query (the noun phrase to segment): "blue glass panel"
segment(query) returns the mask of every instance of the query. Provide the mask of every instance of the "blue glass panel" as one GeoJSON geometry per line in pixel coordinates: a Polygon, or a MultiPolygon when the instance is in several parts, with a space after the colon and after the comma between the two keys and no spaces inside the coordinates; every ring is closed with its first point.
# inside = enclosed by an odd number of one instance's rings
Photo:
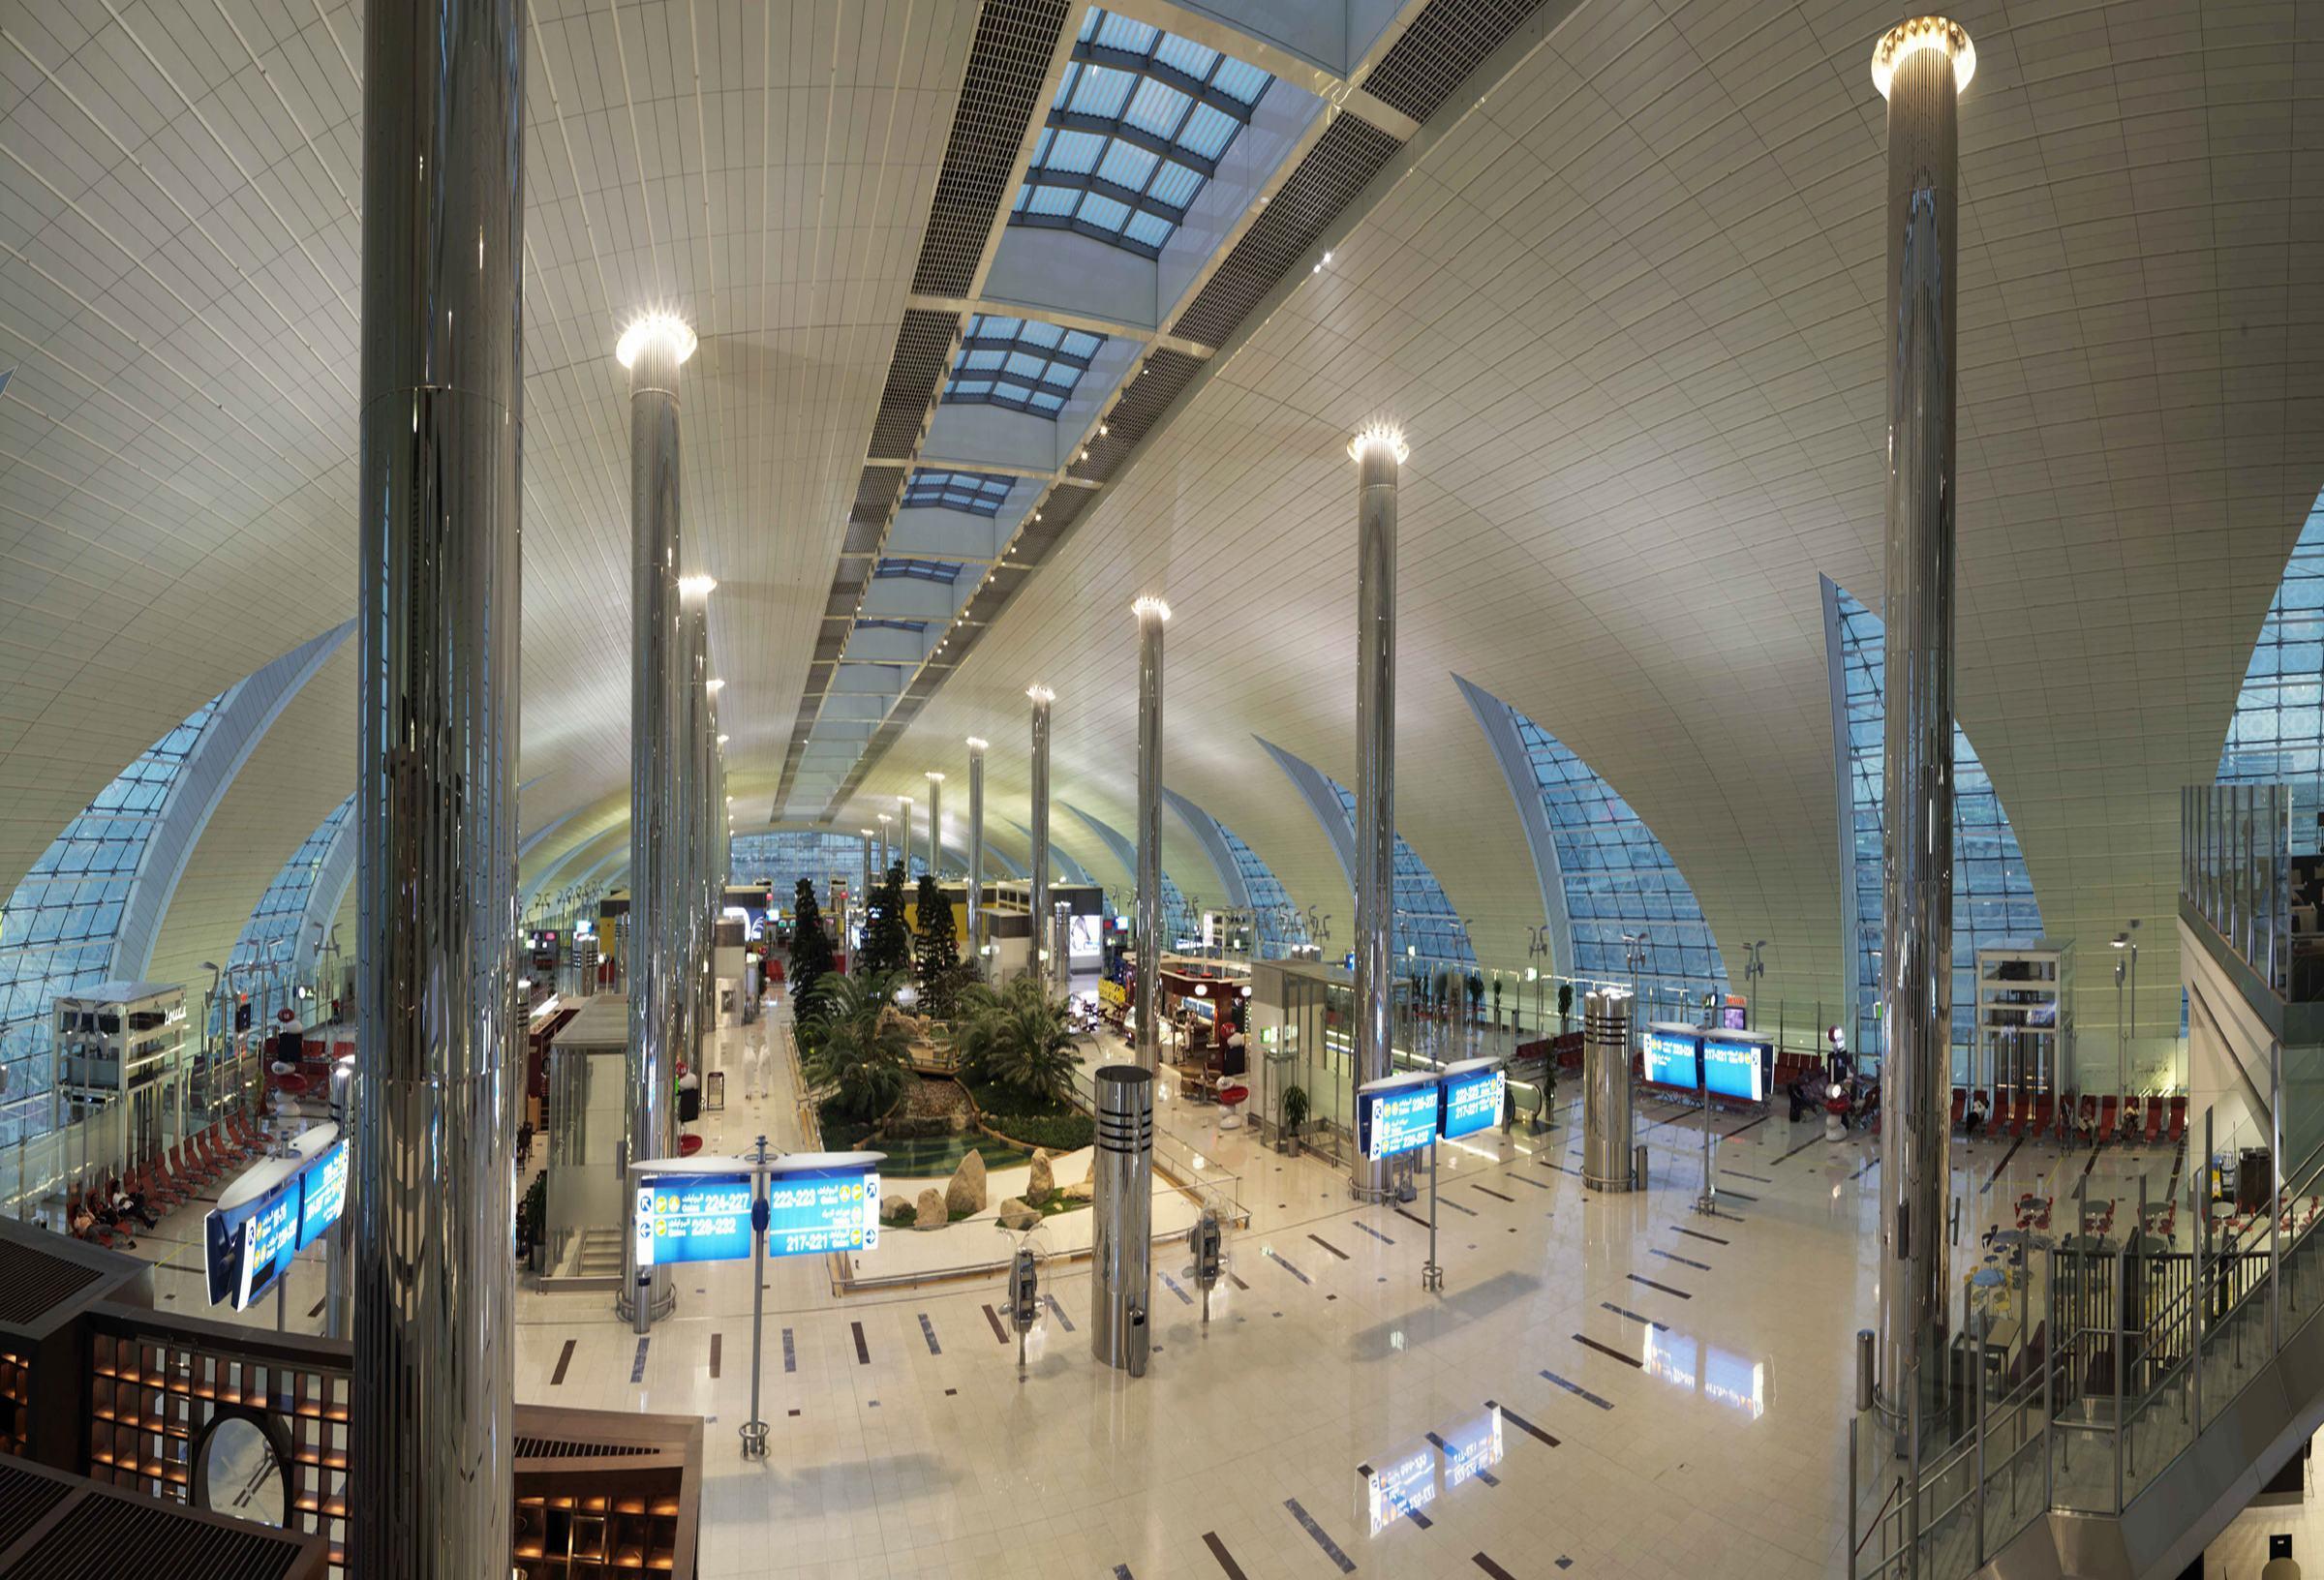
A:
{"type": "Polygon", "coordinates": [[[2221,782],[2292,784],[2316,792],[2324,752],[2324,498],[2320,498],[2303,526],[2258,636],[2222,749],[2217,775],[2221,782]]]}
{"type": "MultiPolygon", "coordinates": [[[[1105,343],[1105,337],[1036,320],[972,314],[942,398],[945,404],[991,404],[1054,418],[1063,402],[1035,400],[1036,391],[1051,391],[1069,396],[1086,371],[1090,359],[1105,343]]],[[[943,499],[954,507],[994,514],[1007,490],[984,489],[970,501],[943,499]]],[[[907,489],[906,503],[925,502],[926,489],[907,489]]]]}
{"type": "MultiPolygon", "coordinates": [[[[1408,971],[1414,962],[1443,966],[1474,967],[1477,959],[1467,930],[1434,874],[1397,833],[1392,840],[1392,877],[1394,919],[1393,947],[1396,957],[1408,971]]],[[[1326,778],[1340,803],[1351,831],[1359,826],[1354,795],[1335,780],[1326,778]]]]}

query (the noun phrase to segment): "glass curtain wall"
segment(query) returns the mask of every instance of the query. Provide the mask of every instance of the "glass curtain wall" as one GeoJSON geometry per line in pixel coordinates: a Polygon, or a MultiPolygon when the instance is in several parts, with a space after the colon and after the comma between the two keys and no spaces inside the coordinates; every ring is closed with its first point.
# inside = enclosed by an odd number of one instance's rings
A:
{"type": "Polygon", "coordinates": [[[1254,916],[1257,948],[1262,957],[1278,958],[1310,942],[1305,920],[1294,907],[1286,888],[1253,849],[1223,824],[1213,821],[1241,879],[1254,916]]]}
{"type": "MultiPolygon", "coordinates": [[[[1837,763],[1850,810],[1843,906],[1850,936],[1851,1048],[1879,1050],[1882,807],[1884,762],[1884,633],[1881,620],[1827,577],[1823,585],[1828,652],[1839,668],[1833,683],[1837,763]]],[[[2033,946],[2043,938],[2042,920],[2028,869],[1996,790],[1958,724],[1954,732],[1955,829],[1954,834],[1952,1040],[1956,1080],[1967,1079],[1975,1015],[1975,955],[1978,948],[2033,946]]]]}
{"type": "MultiPolygon", "coordinates": [[[[272,1022],[275,1012],[289,1004],[305,1019],[309,1015],[293,1003],[297,988],[309,981],[324,941],[321,935],[306,941],[299,937],[324,861],[353,812],[352,794],[310,834],[278,872],[241,930],[229,957],[226,993],[249,992],[253,1026],[262,1027],[272,1022]]],[[[208,1031],[215,1038],[221,1025],[221,1005],[211,1005],[208,1031]]]]}
{"type": "Polygon", "coordinates": [[[2285,783],[2299,788],[2309,798],[2324,802],[2324,498],[2305,522],[2256,641],[2222,750],[2217,778],[2223,783],[2285,783]]]}
{"type": "MultiPolygon", "coordinates": [[[[1432,872],[1398,833],[1394,837],[1392,856],[1394,909],[1393,950],[1409,977],[1417,965],[1452,969],[1464,975],[1475,968],[1478,961],[1465,925],[1432,872]]],[[[1328,778],[1351,829],[1359,827],[1354,795],[1336,780],[1328,778]]]]}
{"type": "MultiPolygon", "coordinates": [[[[765,887],[773,893],[775,906],[789,913],[799,879],[810,880],[820,904],[827,902],[830,883],[837,878],[852,892],[862,885],[863,841],[859,836],[817,831],[778,831],[730,836],[730,869],[735,883],[765,887]]],[[[925,855],[915,855],[907,870],[914,879],[925,870],[925,855]]]]}

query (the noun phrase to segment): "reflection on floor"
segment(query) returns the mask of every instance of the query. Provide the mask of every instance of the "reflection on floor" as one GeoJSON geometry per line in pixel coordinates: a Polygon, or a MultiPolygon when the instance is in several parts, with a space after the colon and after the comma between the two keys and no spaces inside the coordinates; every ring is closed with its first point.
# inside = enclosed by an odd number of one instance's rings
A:
{"type": "MultiPolygon", "coordinates": [[[[735,1433],[749,1413],[751,1293],[746,1265],[682,1271],[677,1314],[642,1342],[611,1319],[602,1296],[525,1294],[519,1304],[519,1396],[597,1408],[698,1412],[713,1418],[704,1542],[705,1574],[859,1577],[1017,1573],[1154,1580],[1312,1575],[1808,1576],[1839,1569],[1852,1334],[1874,1321],[1876,1147],[1782,1117],[1713,1116],[1721,1216],[1699,1217],[1701,1118],[1652,1101],[1639,1110],[1652,1185],[1636,1196],[1594,1197],[1581,1190],[1571,1103],[1543,1136],[1489,1134],[1445,1151],[1437,1230],[1446,1291],[1422,1294],[1428,1202],[1358,1209],[1336,1171],[1262,1148],[1208,1109],[1163,1094],[1157,1127],[1238,1194],[1252,1226],[1235,1236],[1207,1328],[1179,1249],[1155,1253],[1155,1358],[1142,1381],[1097,1370],[1087,1352],[1086,1266],[1054,1277],[1023,1381],[994,1278],[840,1298],[821,1261],[770,1263],[761,1377],[772,1448],[764,1466],[741,1460],[735,1433]]],[[[2171,1196],[2179,1162],[2172,1147],[2085,1152],[2004,1140],[1955,1144],[1952,1194],[1963,1205],[1955,1275],[2010,1264],[2022,1198],[2050,1200],[2054,1234],[2084,1189],[2091,1212],[2133,1213],[2142,1177],[2156,1203],[2171,1196]]],[[[737,1151],[762,1131],[783,1146],[800,1144],[790,1092],[704,1118],[709,1148],[737,1151]]],[[[736,1068],[743,1033],[727,1031],[718,1057],[736,1068]]]]}

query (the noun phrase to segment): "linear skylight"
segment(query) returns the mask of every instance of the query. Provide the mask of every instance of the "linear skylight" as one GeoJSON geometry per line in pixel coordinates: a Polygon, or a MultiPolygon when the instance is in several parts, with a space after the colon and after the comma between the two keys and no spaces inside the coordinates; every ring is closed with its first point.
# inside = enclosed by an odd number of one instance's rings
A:
{"type": "Polygon", "coordinates": [[[976,314],[971,319],[942,398],[948,404],[992,404],[1055,420],[1107,337],[1038,320],[976,314]]]}
{"type": "Polygon", "coordinates": [[[878,579],[910,578],[950,585],[957,579],[962,567],[954,562],[904,558],[901,559],[881,559],[875,567],[874,577],[878,579]]]}
{"type": "Polygon", "coordinates": [[[923,469],[915,471],[906,483],[902,503],[906,508],[938,507],[990,517],[996,516],[1017,479],[1007,474],[923,469]]]}
{"type": "Polygon", "coordinates": [[[1153,26],[1093,9],[1086,17],[1014,206],[1011,224],[1070,229],[1149,258],[1158,254],[1273,79],[1260,69],[1153,26]]]}

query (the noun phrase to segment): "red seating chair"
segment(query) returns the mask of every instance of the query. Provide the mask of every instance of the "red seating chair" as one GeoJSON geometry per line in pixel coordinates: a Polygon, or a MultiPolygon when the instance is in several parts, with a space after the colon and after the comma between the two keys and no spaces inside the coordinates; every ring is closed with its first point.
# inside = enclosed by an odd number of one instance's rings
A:
{"type": "Polygon", "coordinates": [[[2172,1096],[2170,1103],[2168,1139],[2175,1142],[2184,1138],[2186,1132],[2186,1097],[2183,1094],[2172,1096]]]}
{"type": "Polygon", "coordinates": [[[2149,1144],[2157,1140],[2165,1118],[2166,1107],[2164,1100],[2158,1097],[2149,1100],[2145,1106],[2143,1138],[2149,1144]]]}
{"type": "Polygon", "coordinates": [[[2118,1101],[2115,1097],[2109,1096],[2102,1099],[2098,1107],[2097,1135],[2100,1139],[2113,1136],[2116,1130],[2118,1114],[2118,1101]]]}
{"type": "Polygon", "coordinates": [[[1967,1093],[1964,1089],[1956,1087],[1952,1093],[1950,1110],[1950,1124],[1957,1129],[1962,1125],[1966,1109],[1967,1093]]]}

